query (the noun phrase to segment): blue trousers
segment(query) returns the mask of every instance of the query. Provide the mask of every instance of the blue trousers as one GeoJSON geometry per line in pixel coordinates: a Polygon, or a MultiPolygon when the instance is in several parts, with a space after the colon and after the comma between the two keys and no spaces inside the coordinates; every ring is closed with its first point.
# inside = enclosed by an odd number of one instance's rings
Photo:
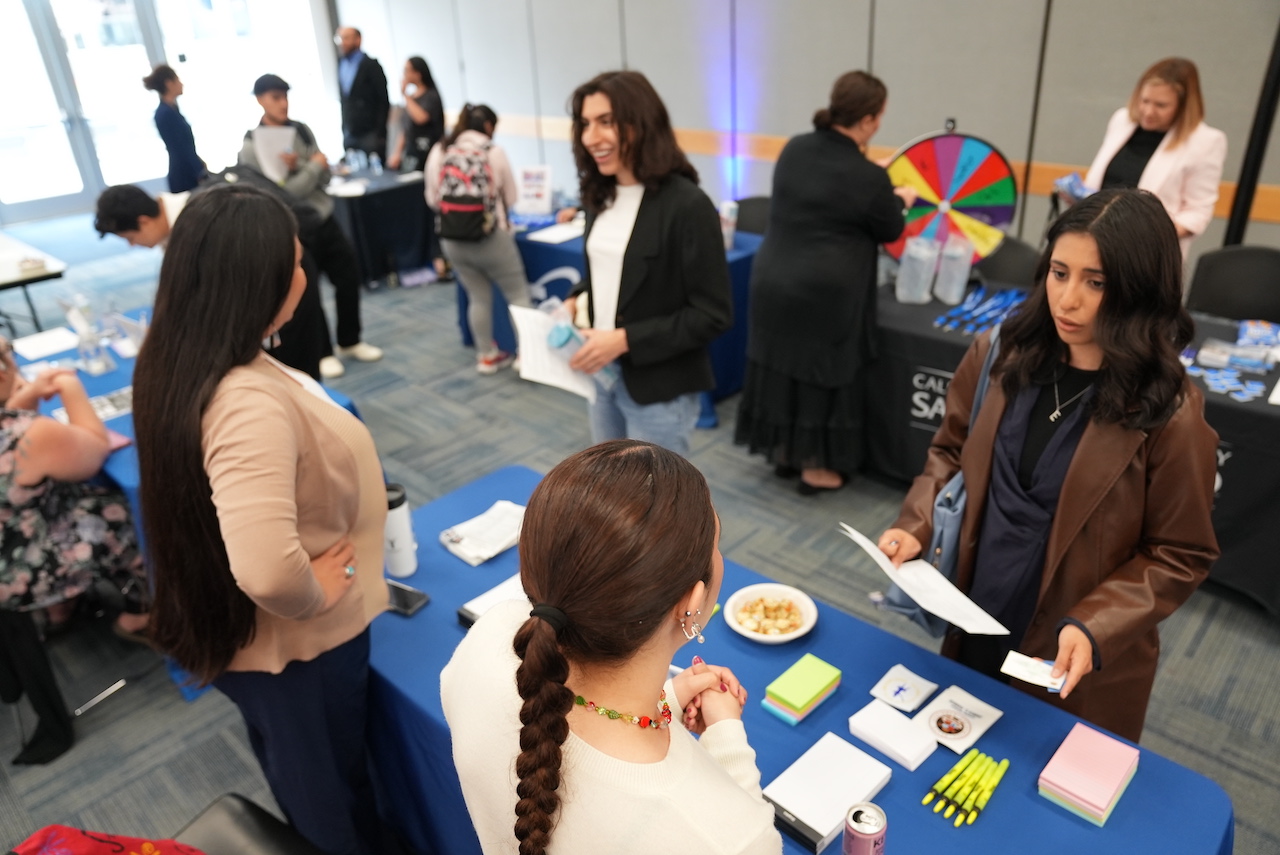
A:
{"type": "Polygon", "coordinates": [[[611,390],[604,390],[598,384],[596,401],[588,406],[592,441],[595,445],[608,440],[627,438],[650,442],[688,458],[690,450],[690,439],[700,412],[700,395],[696,393],[685,394],[668,401],[645,405],[637,404],[630,396],[621,377],[611,390]]]}
{"type": "Polygon", "coordinates": [[[279,674],[227,671],[213,683],[237,705],[245,720],[250,742],[276,800],[290,823],[317,848],[331,855],[370,855],[379,850],[382,832],[368,767],[366,745],[370,634],[369,630],[308,662],[292,662],[279,674]]]}

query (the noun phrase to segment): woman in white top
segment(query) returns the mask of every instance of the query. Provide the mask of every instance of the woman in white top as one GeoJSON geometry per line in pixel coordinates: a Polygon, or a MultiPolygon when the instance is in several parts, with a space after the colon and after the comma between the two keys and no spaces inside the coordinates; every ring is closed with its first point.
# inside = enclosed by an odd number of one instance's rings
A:
{"type": "Polygon", "coordinates": [[[1160,199],[1176,227],[1185,261],[1190,242],[1206,229],[1214,214],[1227,150],[1227,138],[1223,132],[1205,124],[1203,102],[1197,68],[1191,60],[1176,57],[1162,60],[1145,70],[1126,105],[1115,112],[1109,122],[1104,140],[1085,178],[1085,184],[1093,189],[1136,188],[1150,191],[1160,199]]]}
{"type": "Polygon", "coordinates": [[[493,340],[492,325],[493,302],[492,283],[498,286],[509,305],[531,307],[526,273],[506,215],[519,196],[508,158],[502,148],[491,142],[498,118],[489,106],[464,104],[453,132],[430,150],[425,167],[427,204],[440,215],[439,231],[441,247],[469,299],[468,318],[476,350],[478,373],[491,375],[514,362],[514,355],[501,351],[493,340]],[[480,211],[475,212],[475,233],[462,237],[449,219],[455,215],[449,207],[469,198],[480,211]]]}
{"type": "Polygon", "coordinates": [[[441,675],[442,705],[452,733],[454,758],[469,811],[485,854],[593,851],[618,855],[650,853],[672,840],[697,853],[779,854],[781,843],[740,718],[747,694],[729,670],[699,660],[671,681],[667,679],[669,664],[686,641],[699,637],[723,582],[723,561],[718,550],[719,527],[706,483],[695,467],[676,454],[649,443],[621,440],[600,444],[568,458],[547,475],[528,502],[519,546],[522,584],[531,601],[501,603],[476,622],[441,675]]]}

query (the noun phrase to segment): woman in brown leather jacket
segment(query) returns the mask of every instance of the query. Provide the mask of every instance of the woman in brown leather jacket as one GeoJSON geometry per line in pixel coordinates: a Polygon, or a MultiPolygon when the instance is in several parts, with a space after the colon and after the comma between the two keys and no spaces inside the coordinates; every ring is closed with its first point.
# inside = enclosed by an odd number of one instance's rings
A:
{"type": "Polygon", "coordinates": [[[969,434],[969,418],[979,373],[991,342],[984,335],[972,345],[948,389],[946,416],[932,443],[923,473],[915,479],[895,526],[881,536],[879,547],[897,563],[914,558],[930,540],[933,502],[941,486],[962,468],[968,495],[955,583],[1012,631],[1007,637],[968,636],[952,628],[941,652],[997,679],[1008,649],[1055,662],[1055,676],[1067,675],[1060,696],[1014,680],[1015,686],[1132,740],[1139,740],[1158,661],[1158,624],[1192,594],[1219,553],[1211,521],[1218,437],[1203,418],[1203,396],[1187,376],[1177,356],[1193,337],[1193,323],[1181,304],[1181,254],[1175,229],[1158,199],[1143,190],[1114,190],[1098,193],[1068,210],[1052,227],[1033,292],[1018,314],[1003,325],[987,397],[969,434]]]}

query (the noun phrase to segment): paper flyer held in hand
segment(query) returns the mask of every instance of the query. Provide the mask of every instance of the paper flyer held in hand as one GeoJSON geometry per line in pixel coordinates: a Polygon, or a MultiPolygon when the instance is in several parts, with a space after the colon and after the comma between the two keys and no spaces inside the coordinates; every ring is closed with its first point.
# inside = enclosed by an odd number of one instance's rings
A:
{"type": "Polygon", "coordinates": [[[524,379],[562,389],[584,397],[590,402],[595,402],[596,384],[591,376],[569,368],[567,355],[553,351],[548,341],[548,336],[558,321],[549,314],[535,309],[511,306],[510,313],[520,344],[520,377],[524,379]]]}
{"type": "Polygon", "coordinates": [[[904,562],[901,567],[895,568],[892,562],[874,542],[843,522],[839,524],[844,533],[867,552],[890,579],[894,582],[923,609],[953,624],[970,635],[1008,635],[1010,631],[962,593],[933,566],[919,559],[904,562]]]}

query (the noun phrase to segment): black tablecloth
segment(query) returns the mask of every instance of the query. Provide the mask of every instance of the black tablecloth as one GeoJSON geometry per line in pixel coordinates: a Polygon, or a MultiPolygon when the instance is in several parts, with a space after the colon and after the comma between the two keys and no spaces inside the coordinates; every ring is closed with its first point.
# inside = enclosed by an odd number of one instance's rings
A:
{"type": "MultiPolygon", "coordinates": [[[[1269,538],[1280,526],[1280,408],[1267,404],[1265,396],[1245,404],[1211,391],[1198,379],[1206,397],[1206,419],[1219,435],[1217,490],[1213,518],[1222,553],[1211,572],[1211,579],[1252,597],[1274,614],[1280,614],[1280,575],[1271,571],[1275,553],[1269,538]]],[[[872,400],[868,410],[868,468],[899,481],[909,481],[921,471],[930,441],[943,417],[947,385],[973,338],[957,332],[943,332],[933,322],[947,308],[936,301],[923,306],[897,303],[890,287],[879,293],[879,358],[872,368],[869,387],[872,400]]],[[[1233,322],[1197,315],[1197,342],[1209,336],[1234,342],[1236,334],[1233,322]]],[[[1264,378],[1271,386],[1274,377],[1264,378]]]]}
{"type": "Polygon", "coordinates": [[[377,176],[367,170],[352,175],[349,179],[367,182],[364,194],[357,196],[334,196],[335,205],[334,216],[355,247],[363,282],[367,284],[406,271],[424,267],[430,263],[426,243],[426,218],[430,215],[424,198],[424,183],[421,173],[403,175],[389,171],[377,176]]]}

